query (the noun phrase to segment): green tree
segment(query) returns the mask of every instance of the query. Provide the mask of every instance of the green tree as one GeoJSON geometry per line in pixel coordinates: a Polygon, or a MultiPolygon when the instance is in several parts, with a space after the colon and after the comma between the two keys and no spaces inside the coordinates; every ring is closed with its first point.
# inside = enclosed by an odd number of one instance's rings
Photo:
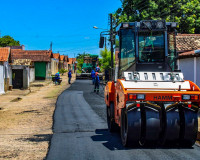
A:
{"type": "MultiPolygon", "coordinates": [[[[111,68],[111,53],[106,47],[105,49],[100,51],[100,54],[102,58],[99,59],[100,65],[101,63],[101,68],[103,68],[105,70],[106,69],[110,70],[111,68]]],[[[113,56],[113,64],[114,62],[115,56],[114,58],[113,56]]]]}
{"type": "Polygon", "coordinates": [[[20,46],[20,42],[15,40],[13,40],[15,39],[10,36],[6,35],[7,36],[2,36],[4,37],[0,38],[0,47],[13,46],[20,46]]]}
{"type": "Polygon", "coordinates": [[[79,53],[76,58],[77,62],[77,68],[80,73],[84,62],[84,57],[90,55],[84,52],[85,53],[81,54],[79,53]]]}
{"type": "Polygon", "coordinates": [[[200,33],[200,1],[198,0],[178,0],[174,1],[162,0],[121,0],[122,4],[122,7],[117,10],[114,15],[116,24],[117,25],[122,22],[132,21],[149,20],[165,19],[167,22],[172,21],[178,22],[178,32],[181,33],[200,33]]]}

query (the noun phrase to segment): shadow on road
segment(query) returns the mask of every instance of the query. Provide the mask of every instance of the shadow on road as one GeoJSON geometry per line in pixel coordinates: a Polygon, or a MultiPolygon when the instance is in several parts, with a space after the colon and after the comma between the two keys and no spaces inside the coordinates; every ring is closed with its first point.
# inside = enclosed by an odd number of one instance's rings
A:
{"type": "Polygon", "coordinates": [[[107,148],[110,150],[126,150],[129,148],[125,148],[121,143],[121,140],[119,134],[117,133],[111,133],[107,130],[109,129],[96,129],[95,132],[97,135],[92,136],[91,139],[94,141],[100,141],[104,142],[102,144],[107,148]]]}
{"type": "Polygon", "coordinates": [[[91,139],[94,141],[104,142],[102,144],[107,148],[112,151],[115,150],[122,150],[139,149],[195,149],[192,147],[182,147],[174,145],[162,146],[150,146],[152,145],[144,146],[140,146],[124,147],[121,142],[120,134],[118,133],[111,133],[107,130],[109,129],[96,129],[95,132],[98,135],[91,136],[91,139]]]}

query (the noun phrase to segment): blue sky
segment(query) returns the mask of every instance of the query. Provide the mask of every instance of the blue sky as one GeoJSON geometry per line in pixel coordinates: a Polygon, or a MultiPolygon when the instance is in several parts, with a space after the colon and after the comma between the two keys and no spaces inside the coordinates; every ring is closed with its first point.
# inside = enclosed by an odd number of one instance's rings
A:
{"type": "Polygon", "coordinates": [[[98,48],[100,29],[93,29],[93,26],[98,26],[99,28],[103,28],[108,29],[108,14],[113,12],[121,6],[120,0],[5,0],[0,0],[0,16],[1,14],[0,26],[1,36],[8,35],[12,36],[15,39],[20,41],[20,43],[25,45],[25,49],[30,50],[45,50],[50,48],[50,42],[53,41],[53,52],[55,53],[59,51],[60,54],[64,54],[73,57],[80,53],[86,52],[93,54],[99,54],[99,48],[98,48]]]}

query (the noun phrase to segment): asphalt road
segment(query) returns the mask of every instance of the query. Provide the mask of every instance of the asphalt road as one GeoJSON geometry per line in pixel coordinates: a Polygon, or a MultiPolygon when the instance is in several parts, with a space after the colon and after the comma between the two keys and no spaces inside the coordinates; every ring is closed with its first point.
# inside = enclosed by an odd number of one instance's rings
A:
{"type": "Polygon", "coordinates": [[[100,87],[101,90],[99,95],[93,92],[93,86],[89,80],[77,80],[70,88],[65,91],[59,96],[57,101],[56,108],[54,116],[53,135],[51,143],[47,157],[48,160],[105,160],[131,160],[136,159],[147,160],[174,159],[178,160],[187,159],[200,159],[200,147],[195,145],[191,148],[124,148],[121,143],[120,135],[116,133],[113,134],[109,133],[107,129],[105,107],[103,96],[103,87],[100,87]]]}

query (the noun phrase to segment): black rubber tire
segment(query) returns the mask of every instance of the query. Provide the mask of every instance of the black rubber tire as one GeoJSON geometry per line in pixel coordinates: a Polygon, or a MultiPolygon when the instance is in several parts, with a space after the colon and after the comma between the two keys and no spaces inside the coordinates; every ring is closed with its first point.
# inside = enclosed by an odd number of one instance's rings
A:
{"type": "Polygon", "coordinates": [[[198,113],[197,109],[196,111],[191,109],[186,106],[181,106],[180,109],[181,128],[180,135],[180,146],[185,147],[192,147],[195,143],[197,138],[198,128],[198,113]]]}
{"type": "Polygon", "coordinates": [[[162,131],[161,116],[161,108],[157,108],[147,105],[149,106],[143,106],[142,109],[142,135],[140,141],[140,145],[143,146],[154,146],[158,144],[160,140],[160,136],[162,131]]]}
{"type": "Polygon", "coordinates": [[[108,130],[111,132],[115,132],[119,131],[119,126],[115,123],[114,116],[114,104],[112,103],[111,102],[110,106],[105,107],[107,108],[107,120],[108,130]]]}
{"type": "Polygon", "coordinates": [[[165,141],[165,145],[173,145],[178,144],[179,140],[180,130],[180,119],[178,105],[177,106],[173,106],[168,108],[166,108],[165,115],[166,119],[165,128],[165,133],[164,137],[165,141]]]}
{"type": "Polygon", "coordinates": [[[133,147],[139,146],[139,142],[141,135],[141,114],[140,110],[136,107],[134,108],[131,109],[133,110],[127,111],[126,109],[122,109],[121,112],[121,128],[120,126],[121,139],[123,146],[128,147],[133,147]]]}

